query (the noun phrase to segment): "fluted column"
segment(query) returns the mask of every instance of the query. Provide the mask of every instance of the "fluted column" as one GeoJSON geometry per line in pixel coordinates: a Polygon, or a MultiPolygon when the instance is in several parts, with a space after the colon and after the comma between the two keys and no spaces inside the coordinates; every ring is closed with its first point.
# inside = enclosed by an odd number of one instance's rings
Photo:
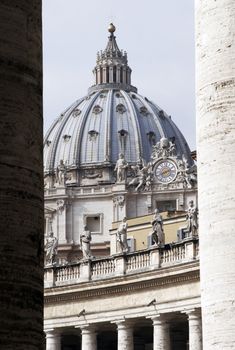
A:
{"type": "Polygon", "coordinates": [[[201,320],[201,316],[199,311],[197,310],[191,310],[187,312],[188,317],[189,335],[189,350],[202,350],[202,337],[201,320]]]}
{"type": "Polygon", "coordinates": [[[0,349],[13,349],[36,350],[43,349],[43,234],[44,230],[43,213],[43,174],[42,151],[43,147],[42,86],[41,0],[13,0],[9,1],[4,0],[0,2],[0,113],[0,199],[0,255],[1,259],[0,270],[0,349]]]}
{"type": "Polygon", "coordinates": [[[85,326],[81,328],[82,338],[82,350],[97,350],[97,335],[94,328],[91,326],[85,326]]]}
{"type": "Polygon", "coordinates": [[[195,21],[196,27],[196,103],[197,125],[198,190],[199,206],[200,263],[201,295],[203,335],[203,349],[210,350],[233,349],[235,342],[235,305],[234,301],[235,281],[235,188],[234,184],[235,174],[234,154],[235,150],[235,100],[234,96],[235,86],[235,0],[196,0],[196,17],[195,21]]]}
{"type": "Polygon", "coordinates": [[[61,338],[60,334],[53,330],[49,330],[51,331],[46,331],[46,350],[61,350],[61,338]]]}
{"type": "Polygon", "coordinates": [[[157,316],[152,318],[154,331],[153,332],[153,350],[170,350],[170,340],[169,325],[161,316],[157,316]]]}
{"type": "Polygon", "coordinates": [[[121,322],[116,322],[117,326],[118,338],[118,350],[134,350],[133,335],[133,328],[132,324],[125,321],[119,321],[121,322]]]}

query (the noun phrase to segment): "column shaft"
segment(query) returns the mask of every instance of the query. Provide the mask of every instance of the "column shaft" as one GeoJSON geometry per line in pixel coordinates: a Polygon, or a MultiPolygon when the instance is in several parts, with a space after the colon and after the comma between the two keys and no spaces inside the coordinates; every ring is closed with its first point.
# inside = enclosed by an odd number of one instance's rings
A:
{"type": "Polygon", "coordinates": [[[83,328],[82,331],[82,350],[97,350],[97,337],[95,332],[93,328],[87,327],[89,328],[83,328]]]}
{"type": "Polygon", "coordinates": [[[117,324],[118,336],[118,350],[134,350],[133,335],[133,328],[124,322],[121,322],[117,324]]]}
{"type": "Polygon", "coordinates": [[[56,333],[53,331],[49,332],[46,332],[46,350],[61,350],[61,339],[60,335],[56,333]]]}
{"type": "Polygon", "coordinates": [[[234,97],[235,85],[235,0],[230,0],[196,0],[196,17],[195,21],[196,27],[196,93],[198,177],[199,219],[201,296],[203,335],[203,349],[210,350],[233,349],[235,342],[235,323],[234,319],[235,311],[234,295],[235,285],[235,214],[235,188],[234,184],[235,172],[234,152],[235,148],[235,101],[234,97]]]}
{"type": "Polygon", "coordinates": [[[7,1],[0,1],[0,112],[1,116],[0,129],[0,196],[1,200],[0,209],[0,255],[1,259],[0,270],[0,299],[1,349],[11,349],[38,350],[43,349],[43,235],[44,230],[43,217],[43,172],[42,153],[43,145],[42,90],[42,41],[41,0],[15,0],[7,1]]]}
{"type": "Polygon", "coordinates": [[[170,350],[170,340],[169,325],[165,322],[161,320],[158,318],[154,318],[153,321],[154,332],[153,339],[153,350],[170,350]]]}
{"type": "Polygon", "coordinates": [[[200,315],[199,315],[195,313],[190,313],[188,314],[189,332],[189,350],[202,350],[202,339],[201,320],[200,315]]]}

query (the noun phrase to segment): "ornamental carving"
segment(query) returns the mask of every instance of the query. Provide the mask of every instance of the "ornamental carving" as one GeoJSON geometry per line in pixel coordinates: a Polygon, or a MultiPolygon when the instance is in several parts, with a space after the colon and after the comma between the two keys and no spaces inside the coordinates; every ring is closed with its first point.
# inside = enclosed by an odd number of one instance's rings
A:
{"type": "Polygon", "coordinates": [[[77,108],[73,110],[72,115],[73,117],[77,117],[81,114],[81,110],[77,108]]]}
{"type": "Polygon", "coordinates": [[[148,165],[143,165],[142,162],[141,163],[131,167],[133,175],[133,179],[129,182],[128,186],[131,187],[135,188],[135,191],[139,192],[140,191],[151,191],[152,187],[153,178],[152,165],[151,163],[146,164],[148,165]]]}
{"type": "Polygon", "coordinates": [[[47,146],[49,147],[51,143],[51,141],[49,140],[47,140],[46,143],[47,146]]]}
{"type": "Polygon", "coordinates": [[[126,111],[126,109],[124,105],[122,104],[118,104],[116,107],[116,112],[120,113],[121,114],[125,113],[126,111]]]}
{"type": "Polygon", "coordinates": [[[148,109],[144,106],[142,106],[142,108],[141,106],[139,110],[142,115],[147,116],[149,113],[148,109]]]}
{"type": "Polygon", "coordinates": [[[99,106],[99,105],[95,105],[97,106],[94,106],[92,112],[97,115],[98,114],[102,112],[103,111],[102,107],[99,106]]]}
{"type": "Polygon", "coordinates": [[[122,208],[124,205],[125,201],[125,197],[124,195],[120,195],[118,196],[117,196],[113,198],[113,202],[115,206],[118,206],[122,208]]]}
{"type": "Polygon", "coordinates": [[[89,141],[96,141],[97,137],[99,133],[95,130],[91,130],[88,132],[89,136],[89,141]]]}
{"type": "Polygon", "coordinates": [[[61,199],[59,199],[59,201],[58,199],[56,203],[57,205],[57,211],[59,214],[63,214],[62,213],[65,208],[65,201],[61,199]]]}
{"type": "Polygon", "coordinates": [[[162,158],[165,159],[169,157],[175,157],[176,155],[176,147],[175,143],[168,139],[164,137],[162,138],[161,138],[159,142],[155,143],[157,144],[153,146],[153,149],[151,158],[154,159],[162,158]]]}
{"type": "Polygon", "coordinates": [[[197,182],[197,167],[194,163],[192,166],[189,166],[187,159],[183,154],[182,159],[181,159],[177,161],[178,165],[178,174],[176,180],[177,181],[183,183],[183,187],[186,188],[193,188],[196,186],[197,182]]]}
{"type": "Polygon", "coordinates": [[[68,142],[70,140],[71,136],[66,134],[63,136],[64,142],[68,142]]]}
{"type": "Polygon", "coordinates": [[[84,169],[83,178],[93,179],[98,178],[102,178],[103,174],[103,171],[100,169],[86,169],[85,171],[84,169]]]}

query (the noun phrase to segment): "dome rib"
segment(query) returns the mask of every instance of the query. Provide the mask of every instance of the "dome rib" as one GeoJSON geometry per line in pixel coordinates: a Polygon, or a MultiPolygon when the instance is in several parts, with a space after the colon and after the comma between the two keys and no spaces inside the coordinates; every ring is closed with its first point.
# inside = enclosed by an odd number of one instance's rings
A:
{"type": "Polygon", "coordinates": [[[136,128],[134,127],[135,140],[135,144],[137,153],[136,152],[137,157],[136,161],[137,161],[142,158],[143,152],[143,148],[140,130],[138,119],[138,117],[132,101],[129,95],[129,94],[124,91],[122,91],[122,94],[125,96],[127,105],[128,105],[130,111],[132,111],[132,113],[130,113],[130,116],[132,120],[133,124],[133,126],[136,126],[136,128]]]}
{"type": "MultiPolygon", "coordinates": [[[[60,123],[60,124],[54,138],[51,149],[49,150],[47,159],[46,168],[45,170],[48,170],[49,172],[54,170],[55,164],[54,165],[55,161],[56,153],[59,141],[60,141],[60,137],[62,133],[63,129],[66,124],[68,119],[69,119],[70,115],[69,111],[72,110],[77,103],[77,101],[71,105],[66,111],[67,112],[62,113],[63,116],[61,121],[59,118],[62,118],[60,117],[59,117],[53,126],[56,127],[56,124],[60,123]]],[[[48,132],[46,140],[47,139],[48,139],[51,132],[52,132],[53,128],[53,127],[50,129],[50,133],[48,132]]]]}

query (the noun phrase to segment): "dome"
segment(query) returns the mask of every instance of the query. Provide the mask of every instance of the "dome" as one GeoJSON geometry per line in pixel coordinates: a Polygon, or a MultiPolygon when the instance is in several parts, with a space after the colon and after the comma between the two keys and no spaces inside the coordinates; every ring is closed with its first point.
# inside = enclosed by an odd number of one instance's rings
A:
{"type": "Polygon", "coordinates": [[[67,168],[93,167],[103,165],[111,166],[115,164],[120,153],[124,154],[125,159],[129,164],[134,164],[141,160],[147,162],[151,160],[152,147],[163,138],[167,138],[175,144],[177,156],[185,156],[190,164],[192,164],[189,147],[182,134],[169,116],[153,102],[139,94],[135,87],[131,85],[131,71],[127,61],[127,54],[118,48],[114,34],[115,27],[111,24],[109,28],[110,35],[106,49],[97,54],[97,64],[94,70],[95,80],[95,85],[89,89],[88,95],[76,101],[57,118],[45,136],[44,147],[44,168],[46,173],[53,172],[62,160],[67,168]]]}

